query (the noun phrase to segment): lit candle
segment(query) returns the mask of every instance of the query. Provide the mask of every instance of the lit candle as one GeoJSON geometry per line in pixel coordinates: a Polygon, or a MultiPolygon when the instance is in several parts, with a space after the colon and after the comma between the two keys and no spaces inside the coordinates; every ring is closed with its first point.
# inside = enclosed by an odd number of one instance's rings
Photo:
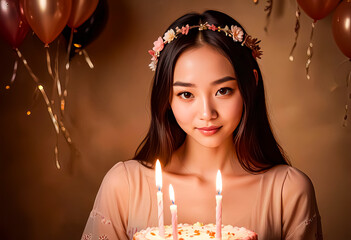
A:
{"type": "Polygon", "coordinates": [[[172,222],[173,236],[173,240],[178,240],[177,219],[177,205],[175,205],[175,200],[174,191],[172,186],[170,183],[169,187],[169,191],[170,199],[172,203],[172,206],[171,204],[170,209],[172,217],[172,222]]]}
{"type": "Polygon", "coordinates": [[[216,188],[217,192],[216,199],[216,239],[222,239],[222,233],[221,229],[222,225],[222,194],[221,196],[222,188],[222,178],[220,170],[218,170],[216,180],[216,188]]]}
{"type": "Polygon", "coordinates": [[[156,177],[156,186],[158,190],[157,192],[157,196],[158,214],[159,234],[163,239],[164,237],[164,221],[163,206],[163,202],[162,183],[162,175],[161,166],[159,161],[157,158],[156,165],[156,169],[155,173],[156,177]]]}

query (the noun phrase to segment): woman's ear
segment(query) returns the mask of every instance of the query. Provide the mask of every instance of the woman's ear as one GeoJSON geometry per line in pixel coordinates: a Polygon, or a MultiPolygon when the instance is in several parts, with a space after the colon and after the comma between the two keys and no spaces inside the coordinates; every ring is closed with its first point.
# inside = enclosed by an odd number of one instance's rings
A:
{"type": "Polygon", "coordinates": [[[258,73],[256,69],[253,69],[253,72],[255,77],[256,83],[256,87],[258,84],[258,73]]]}

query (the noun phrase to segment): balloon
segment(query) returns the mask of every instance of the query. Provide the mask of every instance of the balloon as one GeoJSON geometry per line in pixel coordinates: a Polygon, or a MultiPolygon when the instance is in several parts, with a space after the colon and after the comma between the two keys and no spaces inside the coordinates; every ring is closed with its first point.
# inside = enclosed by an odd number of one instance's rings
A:
{"type": "Polygon", "coordinates": [[[64,28],[68,21],[70,14],[71,10],[72,0],[24,0],[24,12],[27,20],[32,29],[36,34],[42,42],[43,42],[47,45],[53,41],[61,32],[64,28]]]}
{"type": "MultiPolygon", "coordinates": [[[[70,55],[70,58],[72,58],[76,52],[80,51],[80,49],[84,48],[96,39],[101,33],[106,25],[108,17],[108,7],[107,0],[100,0],[96,9],[89,19],[81,25],[81,26],[74,30],[73,43],[70,55]]],[[[67,27],[63,31],[63,35],[68,43],[70,38],[71,28],[67,27]]]]}
{"type": "Polygon", "coordinates": [[[0,33],[6,41],[10,44],[13,49],[18,48],[23,41],[27,34],[30,28],[26,20],[24,15],[22,6],[19,0],[0,0],[0,33]]]}
{"type": "Polygon", "coordinates": [[[68,23],[68,26],[72,28],[76,28],[83,24],[92,14],[96,8],[98,4],[99,0],[74,0],[72,3],[72,8],[70,16],[68,23]]]}
{"type": "Polygon", "coordinates": [[[297,0],[297,1],[299,5],[304,11],[310,17],[315,20],[319,20],[325,17],[336,7],[339,2],[339,0],[297,0]]]}
{"type": "Polygon", "coordinates": [[[351,2],[349,1],[344,1],[340,3],[340,4],[336,9],[333,15],[332,22],[332,26],[333,34],[335,41],[339,48],[343,53],[345,55],[349,58],[351,59],[351,2]]]}

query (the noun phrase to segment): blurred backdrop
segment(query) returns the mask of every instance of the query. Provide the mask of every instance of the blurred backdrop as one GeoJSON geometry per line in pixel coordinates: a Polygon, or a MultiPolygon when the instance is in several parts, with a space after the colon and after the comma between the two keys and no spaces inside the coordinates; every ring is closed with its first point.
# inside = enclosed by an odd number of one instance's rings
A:
{"type": "MultiPolygon", "coordinates": [[[[42,97],[33,98],[36,86],[22,62],[18,63],[17,75],[10,89],[5,89],[12,77],[14,63],[18,57],[9,44],[0,38],[0,199],[0,239],[80,239],[100,184],[105,173],[119,161],[130,159],[147,131],[150,113],[149,108],[150,87],[153,74],[148,67],[150,57],[146,50],[152,49],[153,43],[167,28],[170,23],[180,16],[190,11],[201,12],[208,9],[220,10],[232,16],[244,26],[249,34],[262,40],[261,45],[264,53],[259,63],[263,74],[271,122],[277,138],[287,153],[293,165],[306,173],[311,179],[315,187],[325,239],[351,239],[349,218],[351,214],[351,178],[349,172],[351,168],[351,121],[347,127],[342,127],[346,100],[346,77],[351,68],[350,62],[341,64],[346,58],[335,43],[332,34],[332,14],[317,22],[313,38],[313,56],[310,68],[311,79],[306,78],[305,67],[312,20],[301,10],[301,26],[293,63],[289,59],[289,54],[294,42],[296,1],[292,0],[273,1],[273,7],[266,33],[266,1],[261,0],[255,5],[254,1],[226,0],[171,0],[108,0],[97,20],[101,24],[91,34],[79,36],[95,68],[90,68],[83,55],[72,53],[65,115],[67,128],[78,151],[72,156],[70,148],[61,134],[58,140],[60,169],[56,168],[54,151],[56,143],[56,134],[44,101],[42,97]]],[[[19,48],[50,96],[53,82],[47,70],[44,43],[30,31],[19,48]]],[[[58,50],[60,77],[64,79],[65,55],[70,32],[66,29],[50,46],[49,50],[52,60],[58,50]]]]}

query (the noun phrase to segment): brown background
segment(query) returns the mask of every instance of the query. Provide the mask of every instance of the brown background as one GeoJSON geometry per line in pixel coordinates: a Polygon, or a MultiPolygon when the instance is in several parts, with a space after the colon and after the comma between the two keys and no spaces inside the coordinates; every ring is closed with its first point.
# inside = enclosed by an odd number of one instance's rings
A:
{"type": "MultiPolygon", "coordinates": [[[[72,61],[67,109],[68,127],[75,143],[80,151],[80,157],[73,162],[73,173],[69,169],[70,164],[69,149],[61,136],[60,141],[60,158],[62,169],[57,171],[54,161],[55,134],[42,98],[38,98],[31,109],[33,114],[29,117],[25,114],[32,102],[35,85],[23,65],[19,64],[18,74],[14,84],[10,90],[5,90],[6,83],[10,80],[16,56],[9,46],[1,40],[0,45],[0,183],[1,189],[0,202],[0,239],[79,239],[90,211],[99,186],[104,175],[115,163],[132,157],[137,146],[145,134],[149,123],[148,101],[152,73],[147,67],[150,58],[147,53],[153,42],[174,19],[191,10],[201,12],[206,9],[214,9],[224,11],[238,20],[250,34],[262,40],[263,59],[259,61],[264,78],[271,121],[278,140],[287,152],[293,165],[308,174],[314,184],[322,220],[325,239],[350,239],[351,193],[350,160],[351,122],[346,129],[342,125],[346,92],[345,77],[350,65],[339,65],[346,58],[338,49],[333,39],[331,29],[331,15],[317,23],[314,36],[314,54],[310,70],[312,79],[307,80],[305,73],[306,52],[312,22],[303,12],[301,16],[301,28],[294,63],[287,60],[293,44],[296,2],[292,0],[274,2],[268,33],[264,32],[266,1],[260,1],[258,5],[249,0],[223,0],[219,1],[201,0],[155,0],[151,1],[131,0],[109,0],[110,17],[104,32],[86,48],[96,68],[91,70],[81,56],[75,56],[72,61]]],[[[52,82],[47,72],[43,45],[35,35],[29,34],[20,48],[33,70],[43,82],[49,93],[52,82]]],[[[64,39],[61,35],[60,57],[64,54],[64,39]]],[[[57,40],[50,46],[53,56],[57,40]]]]}

